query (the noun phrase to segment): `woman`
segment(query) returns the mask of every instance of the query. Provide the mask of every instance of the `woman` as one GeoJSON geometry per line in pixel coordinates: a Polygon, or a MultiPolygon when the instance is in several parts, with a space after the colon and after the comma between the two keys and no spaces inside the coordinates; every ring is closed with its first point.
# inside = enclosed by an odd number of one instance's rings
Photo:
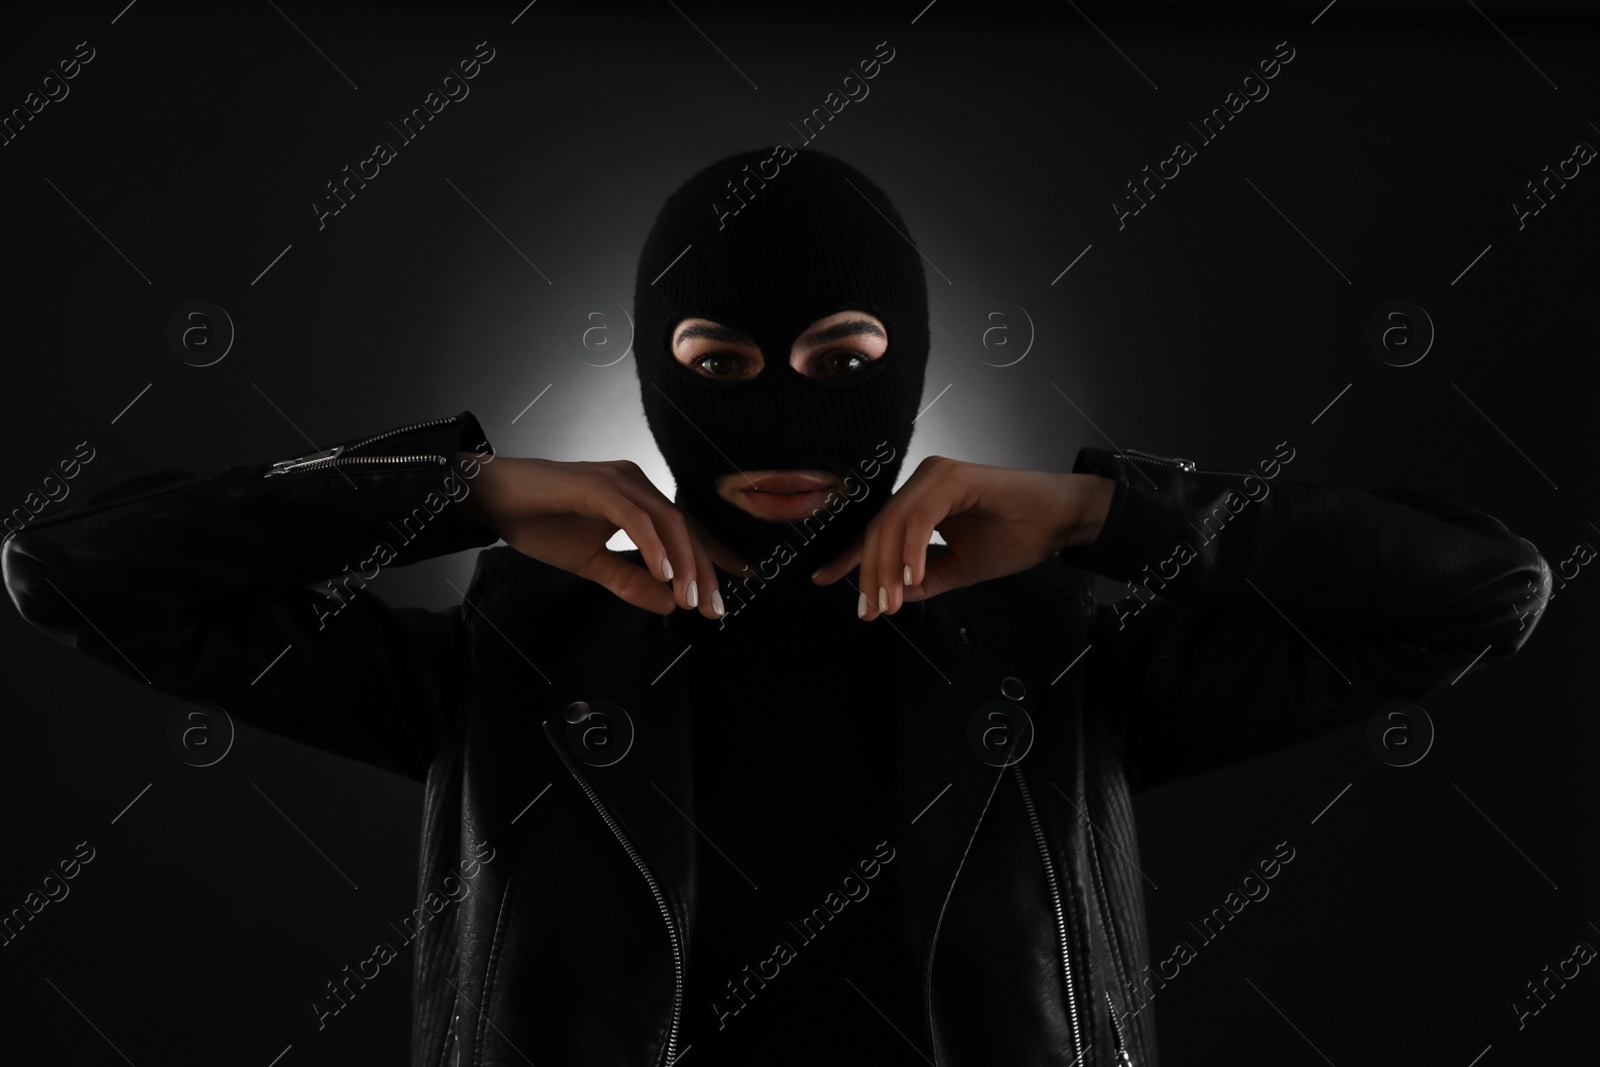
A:
{"type": "MultiPolygon", "coordinates": [[[[678,488],[670,502],[630,462],[568,463],[496,456],[471,413],[406,426],[272,464],[139,482],[32,524],[3,547],[7,589],[34,626],[178,695],[214,700],[242,720],[427,782],[422,874],[415,918],[362,962],[380,966],[415,940],[414,1063],[732,1063],[1155,1064],[1151,998],[1163,979],[1149,968],[1129,792],[1299,742],[1366,715],[1384,699],[1421,700],[1465,671],[1515,652],[1531,633],[1507,608],[1533,580],[1548,595],[1550,570],[1533,546],[1488,515],[1409,491],[1364,492],[1286,478],[1287,441],[1248,472],[1201,472],[1185,461],[1083,448],[1071,473],[1015,471],[930,456],[892,496],[920,403],[929,343],[926,284],[908,229],[881,189],[838,159],[780,148],[721,160],[687,181],[663,206],[639,260],[634,303],[641,401],[678,488]],[[360,589],[380,568],[491,543],[459,608],[393,610],[360,589]],[[1127,598],[1097,605],[1089,575],[1127,582],[1127,598]],[[615,554],[604,545],[620,528],[639,548],[615,554]]],[[[358,992],[361,967],[307,1001],[319,1028],[358,992]]]]}

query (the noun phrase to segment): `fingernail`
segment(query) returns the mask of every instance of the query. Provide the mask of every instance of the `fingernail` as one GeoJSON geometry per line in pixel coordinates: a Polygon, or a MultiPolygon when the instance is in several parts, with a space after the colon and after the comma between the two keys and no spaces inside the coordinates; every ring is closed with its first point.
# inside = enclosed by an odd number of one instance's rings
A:
{"type": "Polygon", "coordinates": [[[660,568],[666,580],[670,581],[673,577],[673,572],[670,563],[666,557],[662,557],[660,564],[660,568]]]}
{"type": "Polygon", "coordinates": [[[858,600],[858,618],[864,619],[869,609],[869,603],[864,593],[860,593],[858,600]]]}
{"type": "Polygon", "coordinates": [[[887,613],[888,609],[888,599],[886,587],[880,587],[878,595],[878,604],[880,613],[887,613]]]}
{"type": "Polygon", "coordinates": [[[711,595],[711,603],[713,611],[719,617],[725,615],[725,609],[723,601],[719,591],[714,588],[711,595]]]}
{"type": "Polygon", "coordinates": [[[912,586],[913,582],[911,569],[908,564],[903,567],[903,584],[907,586],[912,586]]]}
{"type": "Polygon", "coordinates": [[[698,602],[697,587],[696,580],[692,579],[687,583],[686,592],[688,607],[692,609],[697,607],[698,602]]]}
{"type": "Polygon", "coordinates": [[[819,568],[811,574],[811,581],[816,582],[819,576],[822,572],[822,568],[819,568]]]}

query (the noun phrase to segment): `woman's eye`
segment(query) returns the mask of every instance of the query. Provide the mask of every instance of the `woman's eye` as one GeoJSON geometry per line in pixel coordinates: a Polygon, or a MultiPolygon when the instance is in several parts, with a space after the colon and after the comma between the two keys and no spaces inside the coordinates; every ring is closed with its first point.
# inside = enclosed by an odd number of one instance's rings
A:
{"type": "Polygon", "coordinates": [[[817,367],[822,376],[833,377],[845,376],[856,372],[866,366],[869,361],[857,352],[845,350],[826,354],[818,360],[817,367]]]}
{"type": "Polygon", "coordinates": [[[743,361],[729,353],[711,353],[694,359],[691,365],[707,376],[715,378],[731,377],[742,369],[743,361]]]}

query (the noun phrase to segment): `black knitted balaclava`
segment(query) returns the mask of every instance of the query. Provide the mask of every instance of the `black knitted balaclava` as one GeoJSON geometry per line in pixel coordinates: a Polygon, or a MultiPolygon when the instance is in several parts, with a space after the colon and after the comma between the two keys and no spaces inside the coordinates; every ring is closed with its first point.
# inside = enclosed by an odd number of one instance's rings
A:
{"type": "Polygon", "coordinates": [[[780,147],[738,154],[709,166],[684,183],[662,206],[639,259],[634,296],[636,363],[648,424],[677,484],[676,502],[781,589],[813,589],[809,575],[844,550],[888,500],[908,447],[923,387],[929,340],[926,281],[911,235],[886,195],[859,171],[832,156],[780,147]],[[770,521],[746,513],[717,496],[713,482],[724,473],[768,469],[823,469],[850,477],[851,500],[810,523],[770,521]],[[789,364],[791,344],[813,321],[847,309],[869,312],[884,322],[889,342],[883,355],[855,373],[824,381],[806,376],[789,364]],[[711,319],[755,340],[764,358],[761,374],[743,381],[715,381],[676,362],[669,347],[676,324],[688,317],[711,319]]]}

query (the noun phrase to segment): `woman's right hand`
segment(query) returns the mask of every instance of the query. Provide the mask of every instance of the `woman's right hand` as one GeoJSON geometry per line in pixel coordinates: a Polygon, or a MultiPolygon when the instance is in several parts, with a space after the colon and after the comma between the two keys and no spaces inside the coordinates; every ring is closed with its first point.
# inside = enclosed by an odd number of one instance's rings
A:
{"type": "Polygon", "coordinates": [[[708,618],[719,618],[725,611],[712,561],[731,574],[746,573],[747,564],[663,495],[633,461],[566,462],[461,452],[457,454],[463,471],[478,463],[477,473],[465,479],[470,491],[460,504],[470,516],[521,553],[596,582],[630,604],[662,615],[678,606],[699,611],[708,618]],[[605,546],[619,528],[638,546],[648,571],[605,546]]]}

